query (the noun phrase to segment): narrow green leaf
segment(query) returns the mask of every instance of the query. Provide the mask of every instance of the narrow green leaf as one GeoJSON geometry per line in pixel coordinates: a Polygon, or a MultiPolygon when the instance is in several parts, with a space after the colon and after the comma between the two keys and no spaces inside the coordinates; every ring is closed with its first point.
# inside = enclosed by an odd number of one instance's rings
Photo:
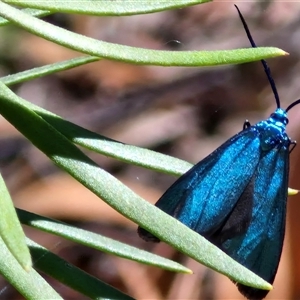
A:
{"type": "Polygon", "coordinates": [[[25,235],[22,228],[18,218],[12,201],[9,193],[7,189],[4,180],[0,174],[0,209],[1,213],[0,224],[0,235],[2,239],[10,251],[16,259],[25,270],[29,272],[32,265],[30,253],[25,240],[25,235]]]}
{"type": "MultiPolygon", "coordinates": [[[[51,14],[51,12],[50,11],[46,11],[38,9],[36,9],[26,8],[22,10],[23,12],[35,17],[43,17],[51,14]]],[[[3,26],[10,24],[11,22],[1,17],[0,18],[0,27],[3,26]]]]}
{"type": "Polygon", "coordinates": [[[4,84],[9,85],[20,83],[44,76],[73,68],[78,66],[97,61],[101,58],[98,57],[85,56],[79,57],[47,65],[40,67],[35,68],[14,74],[10,75],[0,78],[0,79],[4,84]]]}
{"type": "Polygon", "coordinates": [[[95,1],[91,0],[72,1],[56,0],[34,0],[36,1],[28,0],[6,0],[5,3],[15,4],[19,6],[51,10],[53,12],[63,12],[68,13],[89,14],[93,15],[116,16],[152,13],[170,9],[181,8],[207,2],[212,0],[165,0],[161,1],[153,0],[113,0],[115,1],[99,0],[95,1]]]}
{"type": "MultiPolygon", "coordinates": [[[[3,277],[11,284],[27,299],[33,300],[50,299],[62,299],[52,288],[32,267],[28,273],[23,269],[9,250],[6,246],[3,240],[0,237],[0,272],[3,277]]],[[[5,299],[5,290],[4,292],[3,299],[5,299]]]]}
{"type": "Polygon", "coordinates": [[[49,123],[68,138],[70,141],[90,150],[119,160],[131,164],[169,174],[178,176],[184,173],[193,166],[193,165],[185,161],[147,149],[122,143],[97,134],[70,122],[57,117],[52,116],[39,110],[34,110],[49,123]]]}
{"type": "Polygon", "coordinates": [[[33,104],[26,102],[26,106],[32,109],[57,130],[68,138],[70,141],[88,149],[119,160],[128,163],[165,173],[178,176],[184,173],[193,166],[193,165],[185,161],[147,149],[126,144],[113,140],[90,131],[75,124],[65,120],[60,117],[40,108],[33,104]]]}
{"type": "Polygon", "coordinates": [[[15,95],[2,83],[0,83],[0,113],[14,126],[38,148],[42,151],[57,165],[63,169],[116,210],[134,222],[149,230],[156,236],[174,247],[180,251],[209,267],[229,277],[234,280],[244,284],[263,289],[272,289],[271,285],[246,268],[239,264],[215,246],[210,243],[198,234],[185,226],[181,223],[142,199],[131,190],[111,175],[103,170],[84,154],[67,139],[42,118],[34,112],[27,108],[19,98],[15,95]]]}
{"type": "Polygon", "coordinates": [[[192,274],[192,271],[185,267],[175,262],[128,245],[103,236],[92,232],[76,228],[70,225],[48,218],[32,213],[17,208],[18,215],[22,223],[32,227],[70,240],[98,250],[124,258],[142,263],[160,267],[172,271],[192,274]]]}
{"type": "Polygon", "coordinates": [[[243,63],[258,60],[279,56],[288,54],[280,49],[272,47],[229,50],[211,51],[162,51],[145,49],[132,47],[100,41],[78,34],[69,31],[58,27],[33,17],[0,1],[0,16],[7,19],[32,33],[51,41],[77,51],[92,55],[119,61],[130,62],[137,64],[147,64],[165,66],[208,66],[243,63]]]}
{"type": "MultiPolygon", "coordinates": [[[[47,249],[43,247],[28,239],[27,238],[28,247],[29,245],[35,263],[35,267],[41,271],[56,279],[60,282],[85,295],[92,299],[98,299],[130,300],[134,299],[83,271],[54,254],[47,249]]],[[[43,297],[39,299],[53,299],[43,297]]]]}
{"type": "Polygon", "coordinates": [[[297,195],[299,192],[299,190],[291,189],[293,188],[288,188],[288,195],[291,196],[297,195]]]}

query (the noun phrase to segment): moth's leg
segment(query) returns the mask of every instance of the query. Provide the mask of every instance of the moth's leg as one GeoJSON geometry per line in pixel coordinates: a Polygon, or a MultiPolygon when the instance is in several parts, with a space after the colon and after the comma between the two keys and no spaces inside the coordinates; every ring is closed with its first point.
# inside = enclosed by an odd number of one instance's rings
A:
{"type": "Polygon", "coordinates": [[[243,126],[243,130],[247,129],[247,128],[251,127],[251,125],[249,121],[247,120],[246,119],[243,126]]]}
{"type": "Polygon", "coordinates": [[[297,143],[295,140],[292,140],[291,143],[292,146],[291,147],[289,150],[289,153],[291,153],[294,149],[296,147],[297,143]]]}

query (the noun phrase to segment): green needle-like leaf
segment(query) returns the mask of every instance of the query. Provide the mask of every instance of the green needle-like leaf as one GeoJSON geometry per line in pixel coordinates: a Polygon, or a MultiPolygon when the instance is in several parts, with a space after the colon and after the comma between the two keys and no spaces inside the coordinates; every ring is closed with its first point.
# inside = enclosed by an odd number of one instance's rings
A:
{"type": "MultiPolygon", "coordinates": [[[[22,11],[32,16],[39,17],[43,17],[51,14],[51,12],[50,11],[46,11],[37,9],[34,9],[26,8],[22,10],[22,11]]],[[[11,22],[5,19],[0,17],[0,26],[4,26],[10,24],[11,22]]]]}
{"type": "Polygon", "coordinates": [[[20,264],[26,271],[30,271],[32,263],[30,253],[25,240],[25,235],[19,221],[9,193],[7,189],[4,180],[0,174],[0,209],[1,213],[0,224],[0,235],[9,250],[20,264]]]}
{"type": "Polygon", "coordinates": [[[19,209],[17,209],[18,215],[22,223],[37,229],[63,237],[70,240],[87,246],[98,250],[124,258],[147,264],[154,266],[158,266],[165,269],[177,272],[188,273],[192,273],[192,271],[185,267],[175,262],[153,254],[103,236],[95,233],[73,227],[73,226],[48,218],[35,214],[19,209]]]}
{"type": "Polygon", "coordinates": [[[7,85],[11,85],[27,81],[47,75],[66,70],[82,65],[93,62],[97,61],[101,58],[97,57],[87,56],[78,57],[68,60],[47,65],[40,67],[35,68],[25,71],[10,75],[0,78],[3,83],[7,85]]]}
{"type": "Polygon", "coordinates": [[[28,0],[7,0],[2,2],[19,5],[20,6],[50,10],[52,12],[59,12],[72,13],[85,14],[109,16],[115,16],[130,15],[151,13],[171,9],[176,9],[207,2],[212,0],[165,0],[161,1],[153,0],[113,0],[115,1],[99,0],[96,1],[92,0],[69,1],[63,0],[34,0],[36,1],[28,0]]]}
{"type": "MultiPolygon", "coordinates": [[[[36,268],[56,279],[62,283],[83,294],[87,296],[92,299],[97,299],[128,300],[132,300],[134,299],[103,282],[83,271],[54,254],[47,249],[28,239],[27,240],[28,246],[30,247],[33,258],[34,259],[36,268]]],[[[53,299],[51,298],[43,298],[44,299],[53,299]]]]}
{"type": "Polygon", "coordinates": [[[271,47],[267,48],[257,48],[215,51],[162,51],[145,49],[132,47],[100,41],[78,34],[69,31],[58,27],[33,17],[15,8],[0,1],[0,16],[7,19],[32,33],[51,41],[77,51],[91,55],[110,59],[138,64],[147,64],[165,66],[212,66],[217,65],[242,63],[279,56],[288,54],[280,49],[271,47]]]}

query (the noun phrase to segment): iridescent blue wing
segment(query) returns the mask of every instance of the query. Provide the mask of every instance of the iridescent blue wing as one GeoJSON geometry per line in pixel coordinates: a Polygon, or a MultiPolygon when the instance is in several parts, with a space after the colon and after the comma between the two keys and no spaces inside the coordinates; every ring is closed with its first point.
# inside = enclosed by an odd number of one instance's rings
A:
{"type": "MultiPolygon", "coordinates": [[[[262,133],[266,128],[258,125],[247,128],[226,142],[211,154],[196,165],[174,183],[157,202],[156,206],[177,219],[212,242],[237,261],[272,284],[276,274],[281,254],[284,236],[288,179],[289,153],[289,143],[284,140],[272,149],[263,149],[260,138],[262,133]]],[[[263,299],[268,292],[238,284],[239,289],[248,299],[263,299]]],[[[141,237],[147,240],[160,241],[141,227],[139,233],[141,237]]]]}
{"type": "MultiPolygon", "coordinates": [[[[207,237],[218,231],[233,210],[250,181],[257,168],[261,154],[259,133],[253,125],[239,133],[230,139],[208,156],[197,164],[175,182],[156,203],[157,207],[174,217],[195,231],[207,237]]],[[[253,203],[248,201],[245,213],[241,218],[241,222],[248,223],[251,216],[252,207],[253,203]]],[[[138,231],[141,237],[146,240],[159,241],[144,229],[139,228],[138,231]]]]}
{"type": "MultiPolygon", "coordinates": [[[[260,160],[256,171],[253,176],[251,183],[247,188],[248,192],[246,198],[250,197],[253,202],[252,218],[246,233],[232,238],[222,242],[221,247],[226,253],[243,265],[267,281],[273,283],[277,270],[280,259],[284,237],[288,181],[289,165],[289,148],[284,145],[280,148],[275,148],[268,152],[264,152],[260,160]]],[[[238,284],[239,291],[250,299],[262,299],[267,295],[268,291],[261,290],[238,284]]]]}

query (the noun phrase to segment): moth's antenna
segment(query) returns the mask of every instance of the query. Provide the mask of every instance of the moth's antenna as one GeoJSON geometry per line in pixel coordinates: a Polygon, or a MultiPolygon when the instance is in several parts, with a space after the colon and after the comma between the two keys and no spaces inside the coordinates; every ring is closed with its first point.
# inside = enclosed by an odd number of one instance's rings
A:
{"type": "Polygon", "coordinates": [[[299,99],[295,101],[288,106],[286,110],[285,108],[286,113],[288,111],[295,106],[299,104],[300,104],[300,99],[299,99]]]}
{"type": "MultiPolygon", "coordinates": [[[[261,60],[262,64],[263,64],[264,70],[266,74],[273,92],[276,101],[277,107],[278,108],[280,108],[280,101],[279,97],[274,80],[272,77],[270,68],[268,66],[265,60],[261,60]]],[[[238,7],[236,6],[238,5],[234,5],[236,8],[243,25],[248,38],[253,48],[257,47],[251,35],[248,27],[245,20],[238,7]]]]}

